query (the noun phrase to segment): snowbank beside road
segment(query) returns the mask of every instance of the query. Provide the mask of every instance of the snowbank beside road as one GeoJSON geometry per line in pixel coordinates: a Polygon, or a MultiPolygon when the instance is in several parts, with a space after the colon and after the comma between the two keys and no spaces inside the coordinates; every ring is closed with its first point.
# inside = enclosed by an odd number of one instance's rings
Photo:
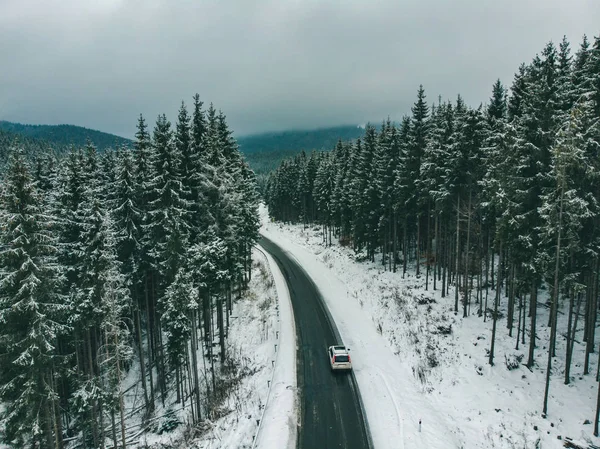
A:
{"type": "Polygon", "coordinates": [[[255,444],[255,449],[294,449],[296,445],[297,433],[297,419],[296,344],[295,325],[290,297],[286,282],[276,263],[270,255],[264,251],[273,277],[278,298],[278,305],[280,324],[277,355],[271,389],[255,444]]]}

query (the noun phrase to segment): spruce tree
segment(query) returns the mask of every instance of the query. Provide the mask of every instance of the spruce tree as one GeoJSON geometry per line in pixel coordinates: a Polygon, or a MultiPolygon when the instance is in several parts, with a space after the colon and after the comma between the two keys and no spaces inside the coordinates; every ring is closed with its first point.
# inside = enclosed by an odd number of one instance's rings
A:
{"type": "Polygon", "coordinates": [[[0,346],[0,399],[6,404],[4,441],[23,447],[34,446],[46,449],[55,448],[55,442],[63,442],[55,412],[58,397],[55,385],[56,348],[58,335],[66,331],[65,321],[66,311],[60,294],[61,272],[56,261],[56,239],[52,233],[51,220],[42,207],[42,198],[34,184],[23,152],[16,150],[10,157],[0,196],[0,248],[0,346]]]}

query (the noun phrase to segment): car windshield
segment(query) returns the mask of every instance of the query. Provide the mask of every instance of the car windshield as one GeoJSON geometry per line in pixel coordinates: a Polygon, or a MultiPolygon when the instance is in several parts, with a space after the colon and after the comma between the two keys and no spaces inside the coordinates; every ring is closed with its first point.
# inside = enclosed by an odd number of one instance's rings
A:
{"type": "Polygon", "coordinates": [[[348,362],[349,360],[347,355],[336,355],[335,358],[335,362],[337,363],[344,362],[348,362]]]}

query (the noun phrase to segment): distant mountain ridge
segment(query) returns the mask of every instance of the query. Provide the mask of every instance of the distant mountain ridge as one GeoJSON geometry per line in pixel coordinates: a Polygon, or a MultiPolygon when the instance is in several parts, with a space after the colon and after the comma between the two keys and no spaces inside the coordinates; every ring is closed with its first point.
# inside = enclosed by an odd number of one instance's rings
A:
{"type": "Polygon", "coordinates": [[[65,146],[72,145],[76,147],[81,147],[85,146],[89,139],[96,147],[100,151],[110,148],[125,146],[131,147],[134,141],[108,133],[73,125],[34,125],[9,122],[0,120],[0,130],[30,138],[39,139],[61,146],[65,146]]]}
{"type": "MultiPolygon", "coordinates": [[[[289,130],[277,132],[269,132],[238,137],[237,141],[241,151],[252,169],[258,174],[264,174],[274,169],[284,159],[292,156],[302,151],[322,150],[327,151],[333,149],[338,140],[354,140],[364,135],[364,128],[356,125],[342,125],[333,127],[305,130],[289,130]]],[[[66,152],[69,146],[82,149],[90,140],[99,151],[122,146],[132,147],[134,142],[128,139],[108,133],[73,125],[39,125],[23,124],[0,120],[0,159],[5,160],[8,154],[9,148],[18,137],[22,146],[27,147],[27,153],[32,155],[44,148],[51,148],[58,153],[66,152]]]]}
{"type": "Polygon", "coordinates": [[[247,155],[252,153],[259,152],[277,151],[326,150],[332,149],[340,138],[344,141],[356,139],[364,135],[364,128],[354,125],[342,125],[342,126],[305,130],[291,130],[279,132],[271,132],[239,137],[237,140],[241,151],[247,155]]]}

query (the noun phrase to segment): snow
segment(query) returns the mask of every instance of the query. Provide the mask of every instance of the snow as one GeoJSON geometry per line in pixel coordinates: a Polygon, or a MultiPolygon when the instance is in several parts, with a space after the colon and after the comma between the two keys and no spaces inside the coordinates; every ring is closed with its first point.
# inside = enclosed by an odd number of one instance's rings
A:
{"type": "MultiPolygon", "coordinates": [[[[510,371],[504,361],[523,355],[526,362],[528,344],[515,351],[516,337],[508,337],[505,319],[498,322],[494,367],[487,364],[492,322],[478,317],[475,308],[468,318],[453,314],[454,292],[451,288],[449,297],[441,298],[440,291],[424,290],[425,278],[414,276],[414,267],[403,280],[401,273],[385,272],[379,263],[355,262],[353,250],[335,244],[329,248],[322,245],[321,228],[317,226],[287,225],[271,222],[263,205],[261,233],[279,245],[302,265],[320,290],[345,344],[351,348],[355,372],[375,448],[465,448],[562,447],[565,437],[598,445],[600,440],[592,436],[593,424],[583,425],[585,419],[593,423],[598,385],[594,375],[582,376],[583,344],[576,343],[572,373],[574,379],[569,386],[563,384],[565,343],[562,333],[566,326],[566,314],[560,315],[557,355],[551,381],[548,418],[541,417],[549,332],[545,325],[549,316],[541,296],[537,332],[540,339],[536,351],[536,365],[531,373],[522,363],[510,371]]],[[[590,372],[596,374],[597,354],[592,360],[590,372]]]]}
{"type": "Polygon", "coordinates": [[[286,440],[291,442],[290,448],[295,446],[295,426],[290,426],[295,420],[295,331],[288,294],[286,299],[285,283],[281,274],[265,257],[262,251],[254,250],[253,257],[255,266],[249,292],[235,306],[228,342],[232,353],[242,354],[254,374],[244,379],[238,391],[231,395],[227,403],[231,413],[214,422],[210,431],[190,446],[199,449],[276,448],[287,449],[286,440]],[[262,424],[257,426],[262,416],[262,424]],[[277,443],[272,445],[275,438],[277,443]]]}
{"type": "Polygon", "coordinates": [[[284,277],[272,257],[265,252],[274,280],[279,302],[279,314],[280,322],[279,341],[274,373],[271,383],[272,387],[269,396],[254,447],[258,449],[292,449],[296,447],[297,431],[297,412],[296,353],[296,340],[294,320],[290,296],[284,277]]]}

